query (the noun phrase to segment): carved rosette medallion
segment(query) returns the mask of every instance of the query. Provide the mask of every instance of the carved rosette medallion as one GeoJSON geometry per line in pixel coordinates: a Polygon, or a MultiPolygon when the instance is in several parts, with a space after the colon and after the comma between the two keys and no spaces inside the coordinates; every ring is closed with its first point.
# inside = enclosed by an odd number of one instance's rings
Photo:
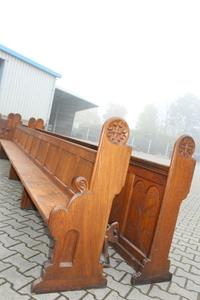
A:
{"type": "Polygon", "coordinates": [[[72,183],[72,188],[75,193],[81,193],[81,194],[85,192],[88,188],[88,182],[86,178],[81,176],[73,178],[72,183]]]}
{"type": "Polygon", "coordinates": [[[179,151],[180,155],[181,155],[186,158],[191,157],[193,155],[195,148],[195,143],[193,139],[191,137],[187,136],[188,137],[184,137],[180,142],[179,147],[179,151]]]}
{"type": "Polygon", "coordinates": [[[127,142],[129,135],[129,130],[128,126],[126,122],[122,120],[115,120],[111,122],[107,128],[107,136],[110,142],[114,144],[124,144],[127,142]]]}

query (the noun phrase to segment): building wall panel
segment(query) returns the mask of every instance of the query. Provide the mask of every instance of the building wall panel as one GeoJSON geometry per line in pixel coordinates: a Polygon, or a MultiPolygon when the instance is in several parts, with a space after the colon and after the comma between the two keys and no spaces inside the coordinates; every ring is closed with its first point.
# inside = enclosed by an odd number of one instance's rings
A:
{"type": "Polygon", "coordinates": [[[8,54],[0,50],[0,58],[4,60],[4,66],[3,70],[2,79],[0,83],[0,113],[6,115],[11,112],[18,112],[22,115],[23,119],[28,120],[32,116],[39,118],[43,118],[46,122],[48,121],[53,98],[54,93],[55,89],[55,84],[56,78],[53,76],[8,54]]]}

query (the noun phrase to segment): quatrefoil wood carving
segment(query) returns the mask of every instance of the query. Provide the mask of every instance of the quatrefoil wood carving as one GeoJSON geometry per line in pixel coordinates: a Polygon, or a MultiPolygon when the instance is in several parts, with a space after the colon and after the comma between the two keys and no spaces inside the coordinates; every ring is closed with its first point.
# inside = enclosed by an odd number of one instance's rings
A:
{"type": "Polygon", "coordinates": [[[124,144],[127,142],[129,135],[129,131],[127,123],[123,120],[118,120],[120,119],[116,120],[115,120],[110,123],[107,129],[107,136],[110,142],[114,144],[124,144]]]}
{"type": "Polygon", "coordinates": [[[180,142],[179,147],[179,151],[180,155],[181,155],[186,158],[191,157],[193,154],[195,149],[195,145],[194,141],[191,137],[187,136],[183,138],[180,142]]]}

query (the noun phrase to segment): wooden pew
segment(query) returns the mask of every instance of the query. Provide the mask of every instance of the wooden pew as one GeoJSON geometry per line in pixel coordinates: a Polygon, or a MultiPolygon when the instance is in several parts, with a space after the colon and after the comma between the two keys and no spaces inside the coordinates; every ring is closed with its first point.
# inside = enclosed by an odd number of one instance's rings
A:
{"type": "MultiPolygon", "coordinates": [[[[181,203],[187,196],[190,190],[191,183],[196,161],[192,158],[195,148],[195,141],[189,136],[182,136],[176,142],[169,166],[164,165],[132,156],[130,162],[125,185],[120,194],[114,198],[111,213],[109,219],[109,223],[118,222],[119,226],[118,241],[112,245],[115,249],[134,269],[132,280],[133,285],[165,281],[170,280],[172,275],[169,271],[170,265],[169,256],[169,252],[178,215],[181,203]]],[[[68,137],[60,136],[61,138],[84,146],[91,149],[98,149],[95,145],[68,137]]],[[[59,134],[49,133],[49,135],[58,137],[59,134]]]]}
{"type": "MultiPolygon", "coordinates": [[[[168,258],[170,247],[179,210],[182,200],[186,198],[189,192],[192,178],[195,166],[195,161],[192,157],[195,146],[193,139],[188,136],[182,136],[176,143],[169,167],[164,165],[138,158],[132,156],[129,167],[125,185],[121,193],[114,200],[110,216],[109,222],[112,223],[116,221],[119,223],[119,235],[117,244],[113,244],[113,246],[137,272],[133,274],[132,284],[140,284],[170,280],[171,276],[169,272],[170,262],[168,258]]],[[[97,151],[97,146],[90,143],[50,132],[45,132],[47,134],[85,147],[97,151]]]]}
{"type": "MultiPolygon", "coordinates": [[[[16,114],[12,113],[11,112],[8,116],[3,118],[1,114],[0,117],[0,139],[11,139],[14,132],[15,127],[23,122],[21,120],[21,115],[17,113],[16,114]]],[[[5,159],[7,158],[5,152],[3,151],[1,145],[0,148],[0,159],[5,159]]]]}
{"type": "Polygon", "coordinates": [[[30,128],[36,129],[40,129],[43,130],[44,128],[44,123],[43,119],[40,118],[36,120],[34,117],[31,117],[28,122],[28,125],[26,125],[30,128]]]}
{"type": "Polygon", "coordinates": [[[4,117],[0,116],[0,138],[7,139],[11,139],[14,131],[13,130],[16,126],[22,123],[21,119],[21,115],[17,113],[16,114],[12,113],[11,113],[6,117],[8,118],[2,118],[4,117]]]}
{"type": "Polygon", "coordinates": [[[99,146],[97,151],[82,146],[47,134],[44,132],[20,125],[16,128],[11,140],[0,140],[1,144],[11,163],[10,179],[19,178],[24,188],[21,203],[22,208],[30,209],[35,206],[47,224],[54,241],[53,251],[50,262],[45,265],[41,278],[35,281],[31,290],[36,293],[70,290],[86,288],[101,287],[106,286],[106,279],[103,275],[100,258],[113,199],[121,190],[124,185],[132,148],[126,146],[129,133],[128,125],[122,119],[112,118],[105,123],[102,130],[99,146]]]}
{"type": "Polygon", "coordinates": [[[119,223],[119,239],[117,243],[113,245],[116,249],[134,268],[136,272],[132,277],[132,284],[144,284],[171,280],[172,275],[169,271],[170,266],[170,262],[168,257],[172,240],[181,203],[188,195],[190,188],[196,161],[192,158],[195,148],[195,141],[189,136],[182,136],[176,142],[169,167],[132,157],[127,176],[125,186],[119,196],[115,197],[110,217],[110,223],[114,220],[119,223]]]}
{"type": "MultiPolygon", "coordinates": [[[[0,138],[3,139],[7,139],[11,140],[14,132],[14,130],[20,123],[22,126],[22,119],[20,114],[18,113],[11,113],[6,117],[2,117],[1,113],[0,116],[0,138]]],[[[28,127],[36,129],[44,129],[44,121],[41,119],[40,118],[36,120],[35,118],[31,117],[28,122],[28,127]]],[[[0,159],[5,159],[7,158],[4,151],[3,152],[0,146],[0,159]]]]}
{"type": "MultiPolygon", "coordinates": [[[[18,125],[23,123],[21,115],[18,113],[9,113],[7,117],[2,117],[1,113],[0,116],[0,138],[6,139],[10,139],[12,138],[8,133],[8,132],[13,131],[14,133],[13,129],[18,126],[18,125]]],[[[28,121],[28,125],[26,125],[30,128],[39,129],[43,130],[44,128],[44,120],[40,118],[36,119],[33,117],[31,117],[28,121]]]]}

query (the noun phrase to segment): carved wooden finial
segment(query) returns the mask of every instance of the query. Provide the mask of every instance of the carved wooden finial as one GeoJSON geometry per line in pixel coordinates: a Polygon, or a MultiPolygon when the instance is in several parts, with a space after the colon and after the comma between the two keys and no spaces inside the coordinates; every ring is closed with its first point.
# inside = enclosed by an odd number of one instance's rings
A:
{"type": "Polygon", "coordinates": [[[14,113],[9,113],[8,115],[8,119],[13,119],[14,117],[14,113]]]}
{"type": "Polygon", "coordinates": [[[35,125],[35,129],[43,129],[44,127],[44,123],[43,119],[40,118],[36,120],[35,125]]]}
{"type": "Polygon", "coordinates": [[[28,127],[30,128],[34,128],[36,119],[33,117],[31,117],[28,122],[28,127]]]}
{"type": "Polygon", "coordinates": [[[14,116],[15,120],[18,120],[16,121],[21,120],[21,115],[18,113],[17,112],[14,116]]]}
{"type": "Polygon", "coordinates": [[[128,125],[123,119],[115,118],[108,123],[107,130],[107,136],[110,142],[114,144],[124,144],[127,142],[129,135],[129,129],[128,125]]]}
{"type": "Polygon", "coordinates": [[[88,190],[88,182],[86,178],[81,176],[77,176],[79,177],[74,177],[72,180],[72,186],[71,186],[75,194],[77,193],[81,193],[81,194],[88,190]]]}
{"type": "Polygon", "coordinates": [[[192,157],[193,154],[195,150],[195,143],[192,137],[188,136],[183,136],[185,137],[182,137],[179,143],[179,145],[178,150],[180,155],[186,158],[191,157],[192,157]]]}

